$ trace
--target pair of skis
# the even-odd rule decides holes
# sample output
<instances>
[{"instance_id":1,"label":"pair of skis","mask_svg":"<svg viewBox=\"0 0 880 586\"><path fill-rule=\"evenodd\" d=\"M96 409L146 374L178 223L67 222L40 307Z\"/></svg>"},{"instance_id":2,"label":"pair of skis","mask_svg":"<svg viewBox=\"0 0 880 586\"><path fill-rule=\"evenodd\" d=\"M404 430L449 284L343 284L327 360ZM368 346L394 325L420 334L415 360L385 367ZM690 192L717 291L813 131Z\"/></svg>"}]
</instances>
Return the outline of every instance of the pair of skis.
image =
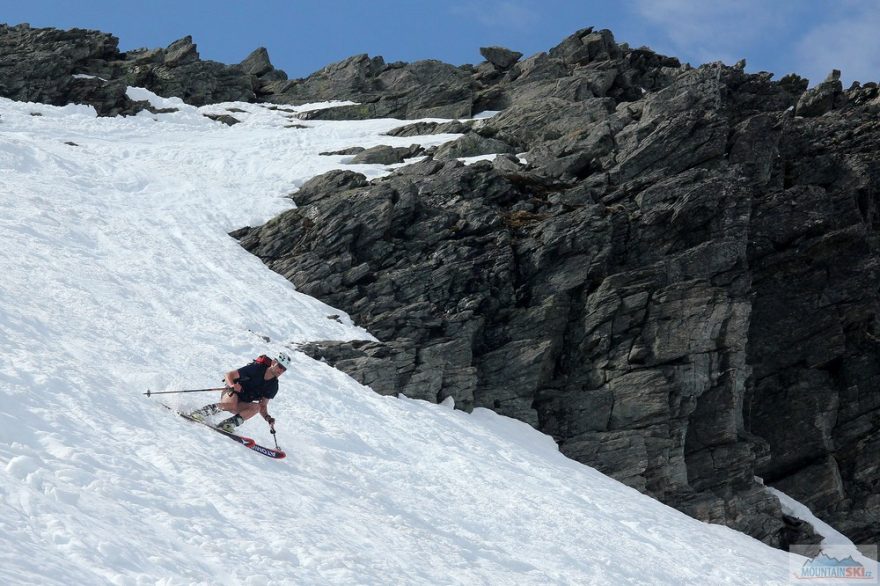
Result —
<instances>
[{"instance_id":1,"label":"pair of skis","mask_svg":"<svg viewBox=\"0 0 880 586\"><path fill-rule=\"evenodd\" d=\"M252 438L232 433L196 419L185 413L177 411L171 407L163 403L158 403L162 406L176 413L189 421L200 424L231 439L236 442L256 452L268 457L275 459L282 459L286 457L286 453L283 450L271 448L259 445Z\"/></svg>"}]
</instances>

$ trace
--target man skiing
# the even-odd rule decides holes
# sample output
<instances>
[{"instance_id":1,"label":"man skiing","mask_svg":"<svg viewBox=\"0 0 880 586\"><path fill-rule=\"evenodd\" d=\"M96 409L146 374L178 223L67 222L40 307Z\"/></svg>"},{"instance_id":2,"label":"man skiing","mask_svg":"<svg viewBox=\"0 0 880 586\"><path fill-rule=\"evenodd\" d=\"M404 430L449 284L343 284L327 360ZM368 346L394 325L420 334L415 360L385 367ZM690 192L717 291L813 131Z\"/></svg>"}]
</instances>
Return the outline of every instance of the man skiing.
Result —
<instances>
[{"instance_id":1,"label":"man skiing","mask_svg":"<svg viewBox=\"0 0 880 586\"><path fill-rule=\"evenodd\" d=\"M274 418L268 414L267 407L269 400L275 397L278 391L278 377L286 371L290 364L290 357L282 352L273 361L263 356L241 368L227 372L224 377L226 388L222 393L220 402L207 405L191 413L190 417L200 421L224 411L233 413L233 416L220 422L217 427L228 432L234 432L235 428L259 412L274 431Z\"/></svg>"}]
</instances>

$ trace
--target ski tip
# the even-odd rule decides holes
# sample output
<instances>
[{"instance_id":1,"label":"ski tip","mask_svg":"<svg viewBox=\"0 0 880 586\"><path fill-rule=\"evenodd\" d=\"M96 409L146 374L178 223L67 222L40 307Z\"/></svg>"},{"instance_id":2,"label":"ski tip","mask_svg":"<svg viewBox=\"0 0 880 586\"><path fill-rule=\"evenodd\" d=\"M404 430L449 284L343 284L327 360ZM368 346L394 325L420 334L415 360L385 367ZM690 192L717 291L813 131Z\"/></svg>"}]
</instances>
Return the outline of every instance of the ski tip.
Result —
<instances>
[{"instance_id":1,"label":"ski tip","mask_svg":"<svg viewBox=\"0 0 880 586\"><path fill-rule=\"evenodd\" d=\"M270 458L275 459L282 459L286 457L286 453L280 449L276 449L270 448L257 444L250 447L250 449Z\"/></svg>"}]
</instances>

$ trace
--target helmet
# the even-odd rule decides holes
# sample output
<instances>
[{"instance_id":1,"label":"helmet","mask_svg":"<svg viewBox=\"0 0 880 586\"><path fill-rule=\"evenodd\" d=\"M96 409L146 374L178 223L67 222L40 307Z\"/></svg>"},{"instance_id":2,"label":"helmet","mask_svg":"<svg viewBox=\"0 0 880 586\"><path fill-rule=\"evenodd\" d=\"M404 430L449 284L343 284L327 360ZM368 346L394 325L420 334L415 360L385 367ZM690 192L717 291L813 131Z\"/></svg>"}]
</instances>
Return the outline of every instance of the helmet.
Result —
<instances>
[{"instance_id":1,"label":"helmet","mask_svg":"<svg viewBox=\"0 0 880 586\"><path fill-rule=\"evenodd\" d=\"M276 358L277 363L281 365L285 369L289 369L291 360L288 355L284 353L280 353Z\"/></svg>"}]
</instances>

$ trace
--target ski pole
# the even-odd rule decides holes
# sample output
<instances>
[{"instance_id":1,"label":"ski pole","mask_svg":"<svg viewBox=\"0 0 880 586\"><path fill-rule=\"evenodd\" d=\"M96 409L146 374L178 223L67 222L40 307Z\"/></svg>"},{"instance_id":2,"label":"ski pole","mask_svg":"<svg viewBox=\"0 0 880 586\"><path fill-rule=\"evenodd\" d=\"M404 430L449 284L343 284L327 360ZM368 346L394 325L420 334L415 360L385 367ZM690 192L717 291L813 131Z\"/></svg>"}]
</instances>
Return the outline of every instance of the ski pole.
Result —
<instances>
[{"instance_id":1,"label":"ski pole","mask_svg":"<svg viewBox=\"0 0 880 586\"><path fill-rule=\"evenodd\" d=\"M170 391L163 391L153 392L149 390L143 394L149 397L152 395L163 394L190 393L197 392L220 391L225 390L227 387L216 387L218 388L195 389L188 390Z\"/></svg>"},{"instance_id":2,"label":"ski pole","mask_svg":"<svg viewBox=\"0 0 880 586\"><path fill-rule=\"evenodd\" d=\"M270 433L272 434L276 447L276 449L280 450L280 448L278 444L276 434L276 430L274 429L274 425L273 425L271 426L270 427Z\"/></svg>"}]
</instances>

